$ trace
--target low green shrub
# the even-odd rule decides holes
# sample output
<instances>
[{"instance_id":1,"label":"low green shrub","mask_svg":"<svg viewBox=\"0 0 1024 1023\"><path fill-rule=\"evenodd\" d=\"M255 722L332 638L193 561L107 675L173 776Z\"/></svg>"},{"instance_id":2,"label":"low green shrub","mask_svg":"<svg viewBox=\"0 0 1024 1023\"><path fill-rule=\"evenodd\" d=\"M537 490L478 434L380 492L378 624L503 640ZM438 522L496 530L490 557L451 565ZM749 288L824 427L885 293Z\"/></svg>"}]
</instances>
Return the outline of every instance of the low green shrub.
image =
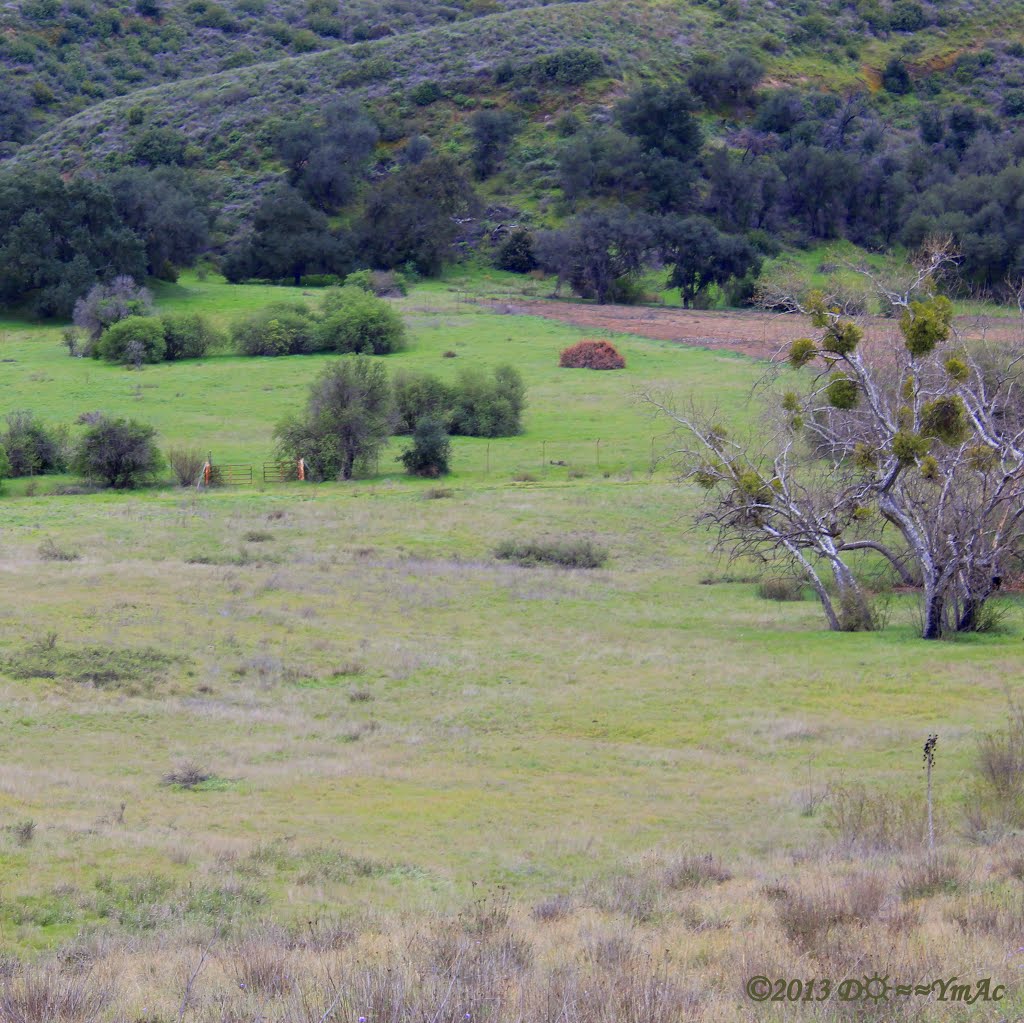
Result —
<instances>
[{"instance_id":1,"label":"low green shrub","mask_svg":"<svg viewBox=\"0 0 1024 1023\"><path fill-rule=\"evenodd\" d=\"M609 557L608 551L588 538L562 537L536 540L522 540L506 539L497 545L494 552L499 559L512 560L523 566L550 564L564 567L592 569L602 567Z\"/></svg>"},{"instance_id":2,"label":"low green shrub","mask_svg":"<svg viewBox=\"0 0 1024 1023\"><path fill-rule=\"evenodd\" d=\"M33 412L25 410L8 413L5 419L5 427L0 434L0 447L5 453L6 459L0 461L0 476L21 477L65 472L67 467L67 453L68 441L66 431L47 427ZM5 460L7 468L3 470Z\"/></svg>"},{"instance_id":3,"label":"low green shrub","mask_svg":"<svg viewBox=\"0 0 1024 1023\"><path fill-rule=\"evenodd\" d=\"M455 391L438 378L428 374L415 374L400 370L393 378L393 392L397 418L396 434L411 434L420 420L426 416L441 420L447 426L455 400Z\"/></svg>"},{"instance_id":4,"label":"low green shrub","mask_svg":"<svg viewBox=\"0 0 1024 1023\"><path fill-rule=\"evenodd\" d=\"M323 319L316 327L316 349L323 351L380 355L402 350L406 344L404 324L400 315L385 301L359 286L347 285L339 289L333 289L325 295L323 303Z\"/></svg>"},{"instance_id":5,"label":"low green shrub","mask_svg":"<svg viewBox=\"0 0 1024 1023\"><path fill-rule=\"evenodd\" d=\"M251 356L277 356L307 353L316 349L314 338L315 324L310 310L302 303L274 303L236 323L231 328L231 336L239 354Z\"/></svg>"},{"instance_id":6,"label":"low green shrub","mask_svg":"<svg viewBox=\"0 0 1024 1023\"><path fill-rule=\"evenodd\" d=\"M93 348L93 356L110 362L126 364L158 363L164 359L166 352L165 327L160 318L145 316L130 316L113 324L105 330Z\"/></svg>"},{"instance_id":7,"label":"low green shrub","mask_svg":"<svg viewBox=\"0 0 1024 1023\"><path fill-rule=\"evenodd\" d=\"M449 426L450 432L455 435L493 437L510 436L522 433L521 415L525 406L525 389L520 373L509 364L495 367L491 380L480 370L468 369L459 374Z\"/></svg>"},{"instance_id":8,"label":"low green shrub","mask_svg":"<svg viewBox=\"0 0 1024 1023\"><path fill-rule=\"evenodd\" d=\"M206 319L196 314L179 314L162 316L166 348L164 357L168 361L202 358L211 349L221 343L223 337Z\"/></svg>"},{"instance_id":9,"label":"low green shrub","mask_svg":"<svg viewBox=\"0 0 1024 1023\"><path fill-rule=\"evenodd\" d=\"M407 474L432 478L447 474L449 470L451 443L443 422L437 418L428 416L419 419L412 436L412 445L397 458L404 464Z\"/></svg>"}]
</instances>

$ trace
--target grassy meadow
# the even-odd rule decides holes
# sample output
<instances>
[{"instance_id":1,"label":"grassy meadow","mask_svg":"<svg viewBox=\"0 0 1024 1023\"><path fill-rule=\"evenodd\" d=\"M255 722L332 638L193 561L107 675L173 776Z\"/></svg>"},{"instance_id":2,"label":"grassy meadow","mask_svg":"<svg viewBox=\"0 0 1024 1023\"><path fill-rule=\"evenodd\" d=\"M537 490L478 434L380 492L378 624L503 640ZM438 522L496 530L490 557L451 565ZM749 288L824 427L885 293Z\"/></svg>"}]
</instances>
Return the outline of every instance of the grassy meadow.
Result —
<instances>
[{"instance_id":1,"label":"grassy meadow","mask_svg":"<svg viewBox=\"0 0 1024 1023\"><path fill-rule=\"evenodd\" d=\"M610 374L557 369L558 351L584 335L568 325L489 311L460 297L501 285L497 276L419 285L401 301L412 344L386 363L451 377L462 367L515 363L529 388L524 435L495 441L453 439L453 474L441 484L402 476L394 439L375 477L346 484L262 485L197 493L165 485L136 493L54 494L55 479L6 481L0 505L0 972L0 1019L121 1020L546 1020L1007 1019L1024 1012L1021 964L1024 852L1012 832L986 844L965 838L980 736L1003 726L1021 674L1022 617L1013 602L1000 632L936 645L915 639L915 598L891 594L887 629L873 634L830 635L813 601L777 603L757 596L761 567L722 561L692 520L700 495L650 463L669 440L634 397L638 388L665 387L718 405L729 423L755 425L749 393L765 367L741 356L633 337L616 338L628 369ZM154 424L162 443L212 450L215 460L259 463L273 456L273 424L300 405L325 356L249 360L225 355L136 371L66 356L57 330L8 320L0 325L0 410L31 408L55 424L96 409ZM878 973L906 983L956 975L1010 986L1002 1003L950 1004L929 998L756 1004L743 994L748 976L857 978ZM158 309L203 312L222 323L295 291L184 278L158 294ZM529 569L493 557L500 540L589 536L611 554L600 570ZM930 732L940 735L934 783L940 849L930 856L920 842L925 790L920 748Z\"/></svg>"}]
</instances>

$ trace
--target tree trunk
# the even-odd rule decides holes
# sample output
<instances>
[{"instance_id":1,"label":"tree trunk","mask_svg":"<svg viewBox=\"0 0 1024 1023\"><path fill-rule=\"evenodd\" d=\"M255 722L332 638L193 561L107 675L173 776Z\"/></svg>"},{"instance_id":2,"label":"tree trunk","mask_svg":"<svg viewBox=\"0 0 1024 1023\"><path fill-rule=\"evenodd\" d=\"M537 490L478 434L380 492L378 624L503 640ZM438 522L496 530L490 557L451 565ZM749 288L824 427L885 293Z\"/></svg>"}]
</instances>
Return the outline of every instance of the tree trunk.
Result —
<instances>
[{"instance_id":1,"label":"tree trunk","mask_svg":"<svg viewBox=\"0 0 1024 1023\"><path fill-rule=\"evenodd\" d=\"M925 594L925 619L922 637L926 639L937 639L941 638L942 633L945 598L942 593L932 591Z\"/></svg>"},{"instance_id":2,"label":"tree trunk","mask_svg":"<svg viewBox=\"0 0 1024 1023\"><path fill-rule=\"evenodd\" d=\"M966 599L963 610L957 622L956 629L957 632L969 632L974 631L977 621L978 615L984 603L984 599L971 596Z\"/></svg>"}]
</instances>

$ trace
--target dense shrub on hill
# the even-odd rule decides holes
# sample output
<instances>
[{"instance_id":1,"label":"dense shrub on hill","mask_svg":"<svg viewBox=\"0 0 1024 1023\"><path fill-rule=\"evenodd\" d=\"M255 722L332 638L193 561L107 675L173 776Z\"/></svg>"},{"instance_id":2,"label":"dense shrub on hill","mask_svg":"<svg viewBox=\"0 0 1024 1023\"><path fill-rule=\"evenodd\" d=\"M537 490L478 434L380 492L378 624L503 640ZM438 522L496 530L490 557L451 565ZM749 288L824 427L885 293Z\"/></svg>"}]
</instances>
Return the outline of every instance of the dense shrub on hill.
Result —
<instances>
[{"instance_id":1,"label":"dense shrub on hill","mask_svg":"<svg viewBox=\"0 0 1024 1023\"><path fill-rule=\"evenodd\" d=\"M134 488L150 480L163 466L163 459L154 441L156 430L152 427L130 420L103 417L88 428L77 445L73 460L73 469L87 479L109 487L122 489Z\"/></svg>"},{"instance_id":2,"label":"dense shrub on hill","mask_svg":"<svg viewBox=\"0 0 1024 1023\"><path fill-rule=\"evenodd\" d=\"M164 358L168 361L202 358L212 348L222 343L223 335L204 318L197 314L164 315L161 319L164 328L165 348Z\"/></svg>"},{"instance_id":3,"label":"dense shrub on hill","mask_svg":"<svg viewBox=\"0 0 1024 1023\"><path fill-rule=\"evenodd\" d=\"M264 198L254 214L252 234L230 252L224 261L223 272L229 281L236 282L254 279L291 279L296 287L300 286L303 276L310 273L348 273L352 264L351 246L346 239L332 230L325 214L309 205L295 189L282 185L277 187Z\"/></svg>"},{"instance_id":4,"label":"dense shrub on hill","mask_svg":"<svg viewBox=\"0 0 1024 1023\"><path fill-rule=\"evenodd\" d=\"M564 368L585 368L597 370L609 370L625 368L625 359L610 342L603 340L590 340L584 339L566 348L561 352L559 365Z\"/></svg>"},{"instance_id":5,"label":"dense shrub on hill","mask_svg":"<svg viewBox=\"0 0 1024 1023\"><path fill-rule=\"evenodd\" d=\"M277 141L277 151L287 168L288 183L299 191L303 198L322 211L333 212L345 205L351 198L379 137L378 128L362 108L350 101L338 101L327 106L319 123L308 120L289 122L280 129Z\"/></svg>"},{"instance_id":6,"label":"dense shrub on hill","mask_svg":"<svg viewBox=\"0 0 1024 1023\"><path fill-rule=\"evenodd\" d=\"M419 421L424 418L437 418L447 425L455 400L455 389L434 376L427 374L415 374L400 370L394 377L393 388L397 422L395 434L412 434Z\"/></svg>"},{"instance_id":7,"label":"dense shrub on hill","mask_svg":"<svg viewBox=\"0 0 1024 1023\"><path fill-rule=\"evenodd\" d=\"M138 365L163 361L166 353L165 325L158 317L130 316L111 325L94 345L92 351L93 357L128 365Z\"/></svg>"},{"instance_id":8,"label":"dense shrub on hill","mask_svg":"<svg viewBox=\"0 0 1024 1023\"><path fill-rule=\"evenodd\" d=\"M537 268L538 264L533 245L533 238L529 231L523 228L517 228L511 232L498 249L495 261L496 266L500 269L517 273L528 273Z\"/></svg>"},{"instance_id":9,"label":"dense shrub on hill","mask_svg":"<svg viewBox=\"0 0 1024 1023\"><path fill-rule=\"evenodd\" d=\"M0 433L0 446L4 451L8 466L7 476L15 477L66 472L68 440L65 431L47 428L31 411L14 411L6 416L5 427Z\"/></svg>"},{"instance_id":10,"label":"dense shrub on hill","mask_svg":"<svg viewBox=\"0 0 1024 1023\"><path fill-rule=\"evenodd\" d=\"M0 490L2 490L2 484L3 480L11 475L10 470L10 466L5 449L0 444Z\"/></svg>"},{"instance_id":11,"label":"dense shrub on hill","mask_svg":"<svg viewBox=\"0 0 1024 1023\"><path fill-rule=\"evenodd\" d=\"M347 286L327 292L323 301L323 319L315 326L316 350L343 353L359 353L382 355L401 350L405 347L405 328L400 315L384 300L358 287Z\"/></svg>"},{"instance_id":12,"label":"dense shrub on hill","mask_svg":"<svg viewBox=\"0 0 1024 1023\"><path fill-rule=\"evenodd\" d=\"M359 353L381 355L404 349L406 341L404 324L400 315L385 301L354 285L327 290L319 310L315 311L300 303L274 303L235 323L231 330L232 341L240 354L254 356L271 356L305 354L316 352Z\"/></svg>"},{"instance_id":13,"label":"dense shrub on hill","mask_svg":"<svg viewBox=\"0 0 1024 1023\"><path fill-rule=\"evenodd\" d=\"M300 302L278 302L270 305L234 324L231 329L231 337L239 354L251 356L274 356L304 354L316 350L316 325L311 311Z\"/></svg>"},{"instance_id":14,"label":"dense shrub on hill","mask_svg":"<svg viewBox=\"0 0 1024 1023\"><path fill-rule=\"evenodd\" d=\"M522 414L525 404L525 388L520 374L513 366L503 365L495 368L490 379L481 371L474 369L463 370L458 377L450 419L449 430L454 435L490 437L512 436L522 432Z\"/></svg>"},{"instance_id":15,"label":"dense shrub on hill","mask_svg":"<svg viewBox=\"0 0 1024 1023\"><path fill-rule=\"evenodd\" d=\"M432 155L415 164L408 164L383 179L369 194L364 210L361 231L360 256L375 266L388 269L412 263L420 273L432 275L452 258L452 248L459 232L459 223L472 215L478 204L474 192L454 161L446 157Z\"/></svg>"}]
</instances>

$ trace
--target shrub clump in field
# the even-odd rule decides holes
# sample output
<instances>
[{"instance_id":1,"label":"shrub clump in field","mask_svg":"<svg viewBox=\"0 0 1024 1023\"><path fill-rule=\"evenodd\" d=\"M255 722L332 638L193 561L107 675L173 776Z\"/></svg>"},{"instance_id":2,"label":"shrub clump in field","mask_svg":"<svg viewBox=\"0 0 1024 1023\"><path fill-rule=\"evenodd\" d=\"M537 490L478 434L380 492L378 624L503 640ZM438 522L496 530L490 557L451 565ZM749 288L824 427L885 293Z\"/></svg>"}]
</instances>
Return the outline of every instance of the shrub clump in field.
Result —
<instances>
[{"instance_id":1,"label":"shrub clump in field","mask_svg":"<svg viewBox=\"0 0 1024 1023\"><path fill-rule=\"evenodd\" d=\"M195 314L164 315L161 319L164 328L165 344L165 360L170 361L202 358L222 341L222 335L204 318Z\"/></svg>"},{"instance_id":2,"label":"shrub clump in field","mask_svg":"<svg viewBox=\"0 0 1024 1023\"><path fill-rule=\"evenodd\" d=\"M403 296L408 293L408 286L404 276L396 271L381 271L359 270L351 273L345 277L344 287L356 287L379 297Z\"/></svg>"},{"instance_id":3,"label":"shrub clump in field","mask_svg":"<svg viewBox=\"0 0 1024 1023\"><path fill-rule=\"evenodd\" d=\"M68 562L78 560L80 556L77 552L65 547L60 546L53 538L48 537L40 543L38 550L39 557L43 560Z\"/></svg>"},{"instance_id":4,"label":"shrub clump in field","mask_svg":"<svg viewBox=\"0 0 1024 1023\"><path fill-rule=\"evenodd\" d=\"M161 784L181 789L192 790L215 778L214 774L193 761L188 761L179 764L169 772L165 774L161 780Z\"/></svg>"},{"instance_id":5,"label":"shrub clump in field","mask_svg":"<svg viewBox=\"0 0 1024 1023\"><path fill-rule=\"evenodd\" d=\"M274 303L234 324L231 331L232 340L239 354L250 356L277 356L309 353L314 350L314 322L310 310L301 303L278 302Z\"/></svg>"},{"instance_id":6,"label":"shrub clump in field","mask_svg":"<svg viewBox=\"0 0 1024 1023\"><path fill-rule=\"evenodd\" d=\"M412 445L398 457L410 475L434 478L447 474L449 470L451 443L442 421L438 418L424 417L417 422L412 438Z\"/></svg>"},{"instance_id":7,"label":"shrub clump in field","mask_svg":"<svg viewBox=\"0 0 1024 1023\"><path fill-rule=\"evenodd\" d=\"M525 406L525 387L518 371L512 365L502 365L495 368L491 379L478 370L465 370L459 374L449 424L449 432L455 435L490 437L514 436L522 432L522 413Z\"/></svg>"},{"instance_id":8,"label":"shrub clump in field","mask_svg":"<svg viewBox=\"0 0 1024 1023\"><path fill-rule=\"evenodd\" d=\"M564 368L584 368L596 370L611 370L625 368L625 359L610 342L602 340L581 340L561 352L559 365Z\"/></svg>"},{"instance_id":9,"label":"shrub clump in field","mask_svg":"<svg viewBox=\"0 0 1024 1023\"><path fill-rule=\"evenodd\" d=\"M187 449L175 447L167 450L167 461L179 486L188 487L196 485L200 478L205 462L204 456L197 449Z\"/></svg>"},{"instance_id":10,"label":"shrub clump in field","mask_svg":"<svg viewBox=\"0 0 1024 1023\"><path fill-rule=\"evenodd\" d=\"M763 579L757 586L757 595L763 599L783 602L803 600L804 592L804 581L795 577L780 577L774 576Z\"/></svg>"},{"instance_id":11,"label":"shrub clump in field","mask_svg":"<svg viewBox=\"0 0 1024 1023\"><path fill-rule=\"evenodd\" d=\"M13 679L58 679L103 689L139 688L131 683L141 683L143 688L149 688L177 659L153 648L123 649L96 646L76 647L65 647L57 643L55 634L51 634L44 640L30 646L20 653L9 657L2 662L3 671Z\"/></svg>"},{"instance_id":12,"label":"shrub clump in field","mask_svg":"<svg viewBox=\"0 0 1024 1023\"><path fill-rule=\"evenodd\" d=\"M8 470L4 472L0 463L0 476L20 477L63 472L67 469L67 437L65 432L48 428L30 411L15 411L6 416L6 427L0 434L0 446L6 454Z\"/></svg>"},{"instance_id":13,"label":"shrub clump in field","mask_svg":"<svg viewBox=\"0 0 1024 1023\"><path fill-rule=\"evenodd\" d=\"M602 567L609 557L607 550L587 538L564 537L529 541L508 539L498 544L494 552L499 559L511 560L526 567L544 564L558 565L562 567L591 569Z\"/></svg>"},{"instance_id":14,"label":"shrub clump in field","mask_svg":"<svg viewBox=\"0 0 1024 1023\"><path fill-rule=\"evenodd\" d=\"M74 325L87 333L90 342L95 342L113 324L130 317L149 317L153 308L151 292L137 284L131 276L121 275L108 284L98 284L92 287L89 292L75 303L73 314Z\"/></svg>"},{"instance_id":15,"label":"shrub clump in field","mask_svg":"<svg viewBox=\"0 0 1024 1023\"><path fill-rule=\"evenodd\" d=\"M401 350L405 347L405 327L400 315L383 299L358 286L347 286L337 289L332 289L325 295L323 303L323 318L316 328L317 350L344 353L358 353L382 355Z\"/></svg>"},{"instance_id":16,"label":"shrub clump in field","mask_svg":"<svg viewBox=\"0 0 1024 1023\"><path fill-rule=\"evenodd\" d=\"M163 466L163 459L154 441L156 431L153 427L130 420L105 418L89 427L81 438L75 452L73 463L74 470L87 479L113 488L130 489L149 481Z\"/></svg>"},{"instance_id":17,"label":"shrub clump in field","mask_svg":"<svg viewBox=\"0 0 1024 1023\"><path fill-rule=\"evenodd\" d=\"M164 360L166 353L165 325L159 318L148 316L130 316L115 323L106 329L94 346L92 352L94 358L127 365L140 365L144 363L157 363Z\"/></svg>"},{"instance_id":18,"label":"shrub clump in field","mask_svg":"<svg viewBox=\"0 0 1024 1023\"><path fill-rule=\"evenodd\" d=\"M315 311L300 303L274 303L236 323L231 332L235 348L243 356L275 356L330 352L342 354L356 353L382 355L401 350L406 346L405 326L401 316L386 301L360 285L348 284L340 288L331 288L325 295L320 309Z\"/></svg>"}]
</instances>

